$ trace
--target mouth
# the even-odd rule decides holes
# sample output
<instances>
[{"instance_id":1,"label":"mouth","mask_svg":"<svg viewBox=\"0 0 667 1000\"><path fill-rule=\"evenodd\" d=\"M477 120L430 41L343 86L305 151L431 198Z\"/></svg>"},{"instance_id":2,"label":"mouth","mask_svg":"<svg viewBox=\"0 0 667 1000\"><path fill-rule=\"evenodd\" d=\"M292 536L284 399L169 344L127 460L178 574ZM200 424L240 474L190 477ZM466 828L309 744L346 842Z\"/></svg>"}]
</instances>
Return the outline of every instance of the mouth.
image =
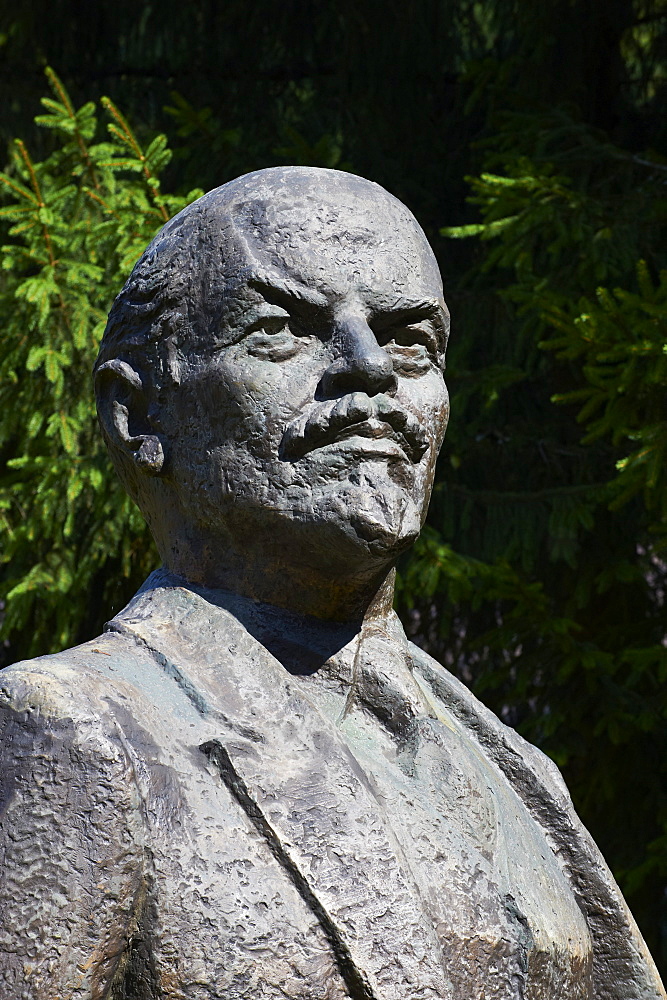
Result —
<instances>
[{"instance_id":1,"label":"mouth","mask_svg":"<svg viewBox=\"0 0 667 1000\"><path fill-rule=\"evenodd\" d=\"M398 406L392 398L382 394L372 398L361 392L355 392L341 398L321 403L293 421L286 427L281 446L281 458L295 462L310 452L331 445L362 454L398 459L416 464L421 460L429 445L425 432L415 417Z\"/></svg>"},{"instance_id":2,"label":"mouth","mask_svg":"<svg viewBox=\"0 0 667 1000\"><path fill-rule=\"evenodd\" d=\"M405 438L394 430L387 423L375 420L368 420L350 425L334 436L330 444L341 446L341 450L377 457L397 458L409 462L409 447Z\"/></svg>"}]
</instances>

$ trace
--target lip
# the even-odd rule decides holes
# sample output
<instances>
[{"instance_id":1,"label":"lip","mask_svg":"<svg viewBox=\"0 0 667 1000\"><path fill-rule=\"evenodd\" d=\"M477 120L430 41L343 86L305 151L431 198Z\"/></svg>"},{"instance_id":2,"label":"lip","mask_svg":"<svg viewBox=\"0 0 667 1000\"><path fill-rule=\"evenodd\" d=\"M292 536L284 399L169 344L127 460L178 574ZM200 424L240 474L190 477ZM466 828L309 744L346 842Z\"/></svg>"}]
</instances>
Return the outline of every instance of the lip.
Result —
<instances>
[{"instance_id":1,"label":"lip","mask_svg":"<svg viewBox=\"0 0 667 1000\"><path fill-rule=\"evenodd\" d=\"M407 463L412 464L404 448L395 434L378 432L366 433L364 428L358 425L346 429L329 442L320 444L317 448L311 449L311 454L324 450L348 453L356 456L378 459L398 460Z\"/></svg>"},{"instance_id":2,"label":"lip","mask_svg":"<svg viewBox=\"0 0 667 1000\"><path fill-rule=\"evenodd\" d=\"M337 450L359 455L366 455L377 458L399 459L412 464L412 450L403 435L384 422L369 419L358 423L351 424L334 433L328 434L309 447L306 454L310 454L326 449Z\"/></svg>"},{"instance_id":3,"label":"lip","mask_svg":"<svg viewBox=\"0 0 667 1000\"><path fill-rule=\"evenodd\" d=\"M413 416L398 406L393 399L382 395L370 398L365 393L355 392L349 396L323 403L319 408L305 413L286 428L281 448L282 458L289 461L297 461L309 453L326 447L335 446L342 450L403 460L415 464L419 462L428 448L428 438Z\"/></svg>"},{"instance_id":4,"label":"lip","mask_svg":"<svg viewBox=\"0 0 667 1000\"><path fill-rule=\"evenodd\" d=\"M385 453L389 456L401 457L404 461L409 461L404 438L386 423L374 420L369 420L350 425L335 435L332 444L344 446L349 443L355 450L367 451L373 454L380 454Z\"/></svg>"}]
</instances>

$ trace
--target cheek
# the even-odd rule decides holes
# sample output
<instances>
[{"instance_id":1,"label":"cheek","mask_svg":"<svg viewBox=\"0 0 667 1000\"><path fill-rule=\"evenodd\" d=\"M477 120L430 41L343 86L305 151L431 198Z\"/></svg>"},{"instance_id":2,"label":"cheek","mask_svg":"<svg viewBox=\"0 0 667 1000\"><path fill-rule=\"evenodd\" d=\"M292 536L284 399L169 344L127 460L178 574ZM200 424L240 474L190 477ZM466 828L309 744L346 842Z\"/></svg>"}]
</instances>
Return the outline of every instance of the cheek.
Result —
<instances>
[{"instance_id":1,"label":"cheek","mask_svg":"<svg viewBox=\"0 0 667 1000\"><path fill-rule=\"evenodd\" d=\"M440 400L437 412L434 416L434 420L437 424L438 428L437 444L438 448L441 446L446 432L450 411L450 403L449 394L446 386L443 380Z\"/></svg>"},{"instance_id":2,"label":"cheek","mask_svg":"<svg viewBox=\"0 0 667 1000\"><path fill-rule=\"evenodd\" d=\"M225 406L230 418L235 418L235 428L233 435L237 441L243 442L258 436L274 445L281 441L286 426L313 401L316 389L321 377L320 367L312 363L312 359L297 356L280 362L252 358L247 368L228 362L221 371L222 383L219 388L226 401Z\"/></svg>"},{"instance_id":3,"label":"cheek","mask_svg":"<svg viewBox=\"0 0 667 1000\"><path fill-rule=\"evenodd\" d=\"M312 400L321 375L322 366L318 358L310 357L303 352L293 358L278 362L250 356L239 345L227 349L221 357L183 382L180 388L180 425L186 436L198 426L198 438L205 434L207 448L221 447L227 443L244 444L251 450L268 454L275 450L272 446L281 439L286 424Z\"/></svg>"},{"instance_id":4,"label":"cheek","mask_svg":"<svg viewBox=\"0 0 667 1000\"><path fill-rule=\"evenodd\" d=\"M449 396L441 372L433 371L419 380L410 380L409 385L402 387L406 394L400 393L400 401L416 415L429 437L431 446L425 457L415 470L415 476L413 497L424 517L429 503L438 455L445 433L449 412Z\"/></svg>"},{"instance_id":5,"label":"cheek","mask_svg":"<svg viewBox=\"0 0 667 1000\"><path fill-rule=\"evenodd\" d=\"M419 420L431 440L432 452L439 450L443 440L449 415L449 395L441 373L434 370L420 379L404 380L399 389L398 398ZM437 455L432 455L434 461Z\"/></svg>"}]
</instances>

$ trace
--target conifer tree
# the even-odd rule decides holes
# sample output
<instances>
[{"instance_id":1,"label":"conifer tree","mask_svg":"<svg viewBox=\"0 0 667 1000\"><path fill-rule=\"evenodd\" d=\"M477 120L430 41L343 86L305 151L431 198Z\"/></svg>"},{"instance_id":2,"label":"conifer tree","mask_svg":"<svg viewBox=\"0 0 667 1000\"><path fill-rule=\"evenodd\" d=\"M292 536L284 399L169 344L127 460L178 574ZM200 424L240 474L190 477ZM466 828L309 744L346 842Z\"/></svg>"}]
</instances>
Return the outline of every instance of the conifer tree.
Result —
<instances>
[{"instance_id":1,"label":"conifer tree","mask_svg":"<svg viewBox=\"0 0 667 1000\"><path fill-rule=\"evenodd\" d=\"M0 177L5 204L0 213L6 231L0 287L0 313L3 318L3 349L0 358L0 529L4 538L0 558L0 597L4 603L3 626L12 659L67 646L86 636L102 605L112 607L154 566L155 556L144 520L120 487L108 461L97 427L90 374L110 303L156 229L201 192L176 197L162 192L159 177L171 155L164 135L157 135L144 149L123 115L110 99L101 99L108 123L102 132L95 105L89 102L76 111L54 70L46 69L53 96L42 100L45 112L35 121L55 134L55 149L38 163L20 139L15 142L11 166Z\"/></svg>"},{"instance_id":2,"label":"conifer tree","mask_svg":"<svg viewBox=\"0 0 667 1000\"><path fill-rule=\"evenodd\" d=\"M658 959L667 862L667 623L667 277L664 242L667 207L663 194L665 167L660 159L635 156L609 142L607 137L560 112L551 115L505 114L484 146L485 170L469 181L480 222L443 229L445 237L479 239L478 252L465 282L475 307L451 348L449 377L457 413L449 433L449 469L441 469L428 529L403 573L401 601L414 635L463 676L504 719L544 749L561 766L580 812L611 863Z\"/></svg>"}]
</instances>

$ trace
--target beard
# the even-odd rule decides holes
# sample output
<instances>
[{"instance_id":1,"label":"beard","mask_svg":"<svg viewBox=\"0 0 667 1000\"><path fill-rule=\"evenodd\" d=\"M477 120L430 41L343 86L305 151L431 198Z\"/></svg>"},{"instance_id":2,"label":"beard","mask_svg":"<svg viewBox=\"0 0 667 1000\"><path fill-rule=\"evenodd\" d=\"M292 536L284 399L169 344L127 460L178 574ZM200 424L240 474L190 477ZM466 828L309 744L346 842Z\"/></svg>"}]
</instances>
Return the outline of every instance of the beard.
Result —
<instances>
[{"instance_id":1,"label":"beard","mask_svg":"<svg viewBox=\"0 0 667 1000\"><path fill-rule=\"evenodd\" d=\"M401 463L390 463L386 459L372 460L359 460L345 467L345 478L331 477L331 470L324 457L315 453L308 458L310 494L308 507L310 516L328 523L356 545L374 555L396 556L414 542L421 528L421 512L414 496L414 474Z\"/></svg>"},{"instance_id":2,"label":"beard","mask_svg":"<svg viewBox=\"0 0 667 1000\"><path fill-rule=\"evenodd\" d=\"M280 562L287 552L307 566L330 566L332 574L347 572L357 563L360 572L379 561L391 563L414 542L422 526L428 501L428 471L394 455L369 456L367 442L362 442L357 452L353 440L342 447L336 445L313 450L295 463L255 456L247 447L222 446L210 453L204 466L190 471L196 473L181 501L190 518L194 518L204 530L216 533L216 527L225 532L238 552L260 546L267 556Z\"/></svg>"}]
</instances>

